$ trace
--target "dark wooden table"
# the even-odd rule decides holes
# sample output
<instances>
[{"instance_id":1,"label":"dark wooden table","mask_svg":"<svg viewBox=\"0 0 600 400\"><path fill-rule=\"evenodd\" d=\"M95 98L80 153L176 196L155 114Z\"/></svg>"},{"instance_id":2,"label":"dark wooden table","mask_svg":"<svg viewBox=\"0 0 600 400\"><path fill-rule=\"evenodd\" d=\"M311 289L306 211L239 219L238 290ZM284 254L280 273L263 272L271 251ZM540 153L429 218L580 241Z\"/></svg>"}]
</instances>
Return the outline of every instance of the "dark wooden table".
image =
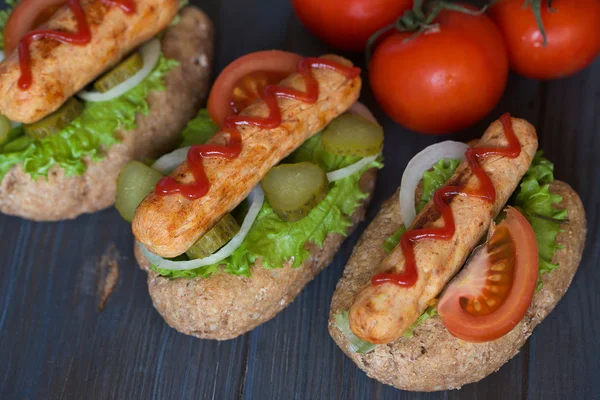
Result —
<instances>
[{"instance_id":1,"label":"dark wooden table","mask_svg":"<svg viewBox=\"0 0 600 400\"><path fill-rule=\"evenodd\" d=\"M367 221L344 245L332 264L311 283L293 303L273 320L238 339L220 343L185 336L168 327L153 308L146 288L146 275L135 265L130 228L113 209L61 223L34 223L11 217L0 216L1 259L0 274L0 399L181 399L196 398L233 399L427 398L538 399L600 399L600 276L596 270L600 257L600 59L588 69L572 78L549 82L539 82L512 76L501 104L485 121L461 134L443 138L417 135L394 124L379 110L366 84L361 97L385 126L386 135L386 167L379 175L378 186L367 218L372 219L382 201L391 195L399 184L404 166L417 151L439 140L477 138L489 123L505 111L530 120L537 128L543 150L555 164L557 177L570 183L580 194L588 213L589 231L583 262L567 294L515 358L490 377L457 391L433 394L417 394L398 391L368 378L337 348L326 329L331 296L352 249ZM209 0L196 2L213 18L217 33L215 71L219 71L238 56L255 50L277 48L313 55L334 51L306 32L293 13L288 0ZM98 267L105 252L119 252L119 280L103 311L98 312L97 282L103 272ZM362 66L361 55L350 57Z\"/></svg>"}]
</instances>

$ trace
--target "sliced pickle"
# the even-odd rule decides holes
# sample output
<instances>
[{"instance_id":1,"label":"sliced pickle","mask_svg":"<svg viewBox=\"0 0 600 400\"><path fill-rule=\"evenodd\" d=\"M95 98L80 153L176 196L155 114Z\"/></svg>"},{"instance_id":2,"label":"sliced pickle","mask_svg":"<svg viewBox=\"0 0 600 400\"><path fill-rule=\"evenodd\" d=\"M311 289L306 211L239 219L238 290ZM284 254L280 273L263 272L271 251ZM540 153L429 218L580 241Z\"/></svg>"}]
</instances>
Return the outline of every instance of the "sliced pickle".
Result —
<instances>
[{"instance_id":1,"label":"sliced pickle","mask_svg":"<svg viewBox=\"0 0 600 400\"><path fill-rule=\"evenodd\" d=\"M328 180L324 171L318 166L309 162L302 162L295 164L284 164L274 167L266 174L261 183L267 199L276 214L284 221L297 221L305 217L320 201L324 199L328 191Z\"/></svg>"},{"instance_id":2,"label":"sliced pickle","mask_svg":"<svg viewBox=\"0 0 600 400\"><path fill-rule=\"evenodd\" d=\"M361 116L354 114L343 114L331 122L322 133L321 140L324 148L331 153L344 156L356 156L365 157L375 155L381 150L383 144L384 136L382 127L375 123Z\"/></svg>"},{"instance_id":3,"label":"sliced pickle","mask_svg":"<svg viewBox=\"0 0 600 400\"><path fill-rule=\"evenodd\" d=\"M191 259L199 259L207 257L215 252L232 239L240 230L240 226L231 214L226 214L219 222L195 243L186 251L186 255Z\"/></svg>"},{"instance_id":4,"label":"sliced pickle","mask_svg":"<svg viewBox=\"0 0 600 400\"><path fill-rule=\"evenodd\" d=\"M163 176L161 173L138 161L133 161L125 165L121 171L117 180L116 200L115 207L124 219L131 222L137 207L148 194L153 191L156 184Z\"/></svg>"},{"instance_id":5,"label":"sliced pickle","mask_svg":"<svg viewBox=\"0 0 600 400\"><path fill-rule=\"evenodd\" d=\"M78 100L72 97L57 110L44 118L31 124L25 124L23 125L25 133L32 138L38 140L48 137L60 131L73 122L83 111L83 105Z\"/></svg>"},{"instance_id":6,"label":"sliced pickle","mask_svg":"<svg viewBox=\"0 0 600 400\"><path fill-rule=\"evenodd\" d=\"M96 91L103 93L122 83L130 78L143 68L143 59L139 52L135 52L128 57L118 65L98 79L93 86Z\"/></svg>"},{"instance_id":7,"label":"sliced pickle","mask_svg":"<svg viewBox=\"0 0 600 400\"><path fill-rule=\"evenodd\" d=\"M4 143L7 139L10 131L11 131L12 127L12 125L9 119L2 115L0 115L0 145Z\"/></svg>"}]
</instances>

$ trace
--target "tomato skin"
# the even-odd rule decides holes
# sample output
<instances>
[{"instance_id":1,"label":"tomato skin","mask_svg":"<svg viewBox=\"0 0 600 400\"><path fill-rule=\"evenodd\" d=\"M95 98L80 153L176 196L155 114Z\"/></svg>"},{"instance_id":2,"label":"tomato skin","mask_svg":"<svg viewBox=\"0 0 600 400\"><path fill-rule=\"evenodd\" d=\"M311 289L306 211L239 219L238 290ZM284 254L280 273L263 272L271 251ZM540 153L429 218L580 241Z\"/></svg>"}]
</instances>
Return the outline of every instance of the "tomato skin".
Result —
<instances>
[{"instance_id":1,"label":"tomato skin","mask_svg":"<svg viewBox=\"0 0 600 400\"><path fill-rule=\"evenodd\" d=\"M551 5L555 12L549 11L545 0L541 2L541 15L547 38L547 45L543 47L543 38L530 7L523 8L523 0L501 0L493 6L490 11L492 17L502 32L507 46L511 68L521 75L536 79L555 79L573 74L588 66L600 52L600 0L554 0Z\"/></svg>"},{"instance_id":2,"label":"tomato skin","mask_svg":"<svg viewBox=\"0 0 600 400\"><path fill-rule=\"evenodd\" d=\"M449 133L463 129L482 119L499 101L506 85L508 74L508 61L502 36L490 18L485 15L474 16L454 11L443 10L435 20L439 25L439 31L424 33L410 40L411 33L394 32L380 43L374 51L369 70L370 84L379 103L388 116L398 123L414 131L429 134Z\"/></svg>"},{"instance_id":3,"label":"tomato skin","mask_svg":"<svg viewBox=\"0 0 600 400\"><path fill-rule=\"evenodd\" d=\"M227 116L233 114L233 109L231 103L233 91L242 78L249 76L258 72L270 72L269 76L277 77L282 75L285 76L295 72L298 61L302 59L300 55L289 52L277 50L266 50L247 54L238 58L225 67L215 81L209 95L208 102L208 110L212 120L220 126Z\"/></svg>"},{"instance_id":4,"label":"tomato skin","mask_svg":"<svg viewBox=\"0 0 600 400\"><path fill-rule=\"evenodd\" d=\"M292 3L298 17L309 30L330 45L338 49L348 51L363 51L370 36L378 30L393 23L402 13L412 7L412 0L293 0Z\"/></svg>"},{"instance_id":5,"label":"tomato skin","mask_svg":"<svg viewBox=\"0 0 600 400\"><path fill-rule=\"evenodd\" d=\"M21 37L49 19L59 7L65 4L67 0L21 0L9 16L4 29L4 50L7 55L11 53L17 46Z\"/></svg>"},{"instance_id":6,"label":"tomato skin","mask_svg":"<svg viewBox=\"0 0 600 400\"><path fill-rule=\"evenodd\" d=\"M502 273L492 267L488 261L492 258L484 253L475 254L464 268L446 288L438 304L438 311L443 323L451 334L465 341L480 342L495 340L509 333L524 317L532 301L537 282L539 261L537 243L533 229L525 217L514 208L508 207L506 219L498 225L498 229L508 228L511 243L510 247L514 252L513 276L508 290L503 296L502 303L498 304L498 291L488 289L497 282L492 276L500 277ZM486 296L485 299L495 299L494 311L488 313L480 313L469 311L461 300L481 298L477 296ZM502 266L505 271L512 268L505 266L506 259L501 257L493 267Z\"/></svg>"}]
</instances>

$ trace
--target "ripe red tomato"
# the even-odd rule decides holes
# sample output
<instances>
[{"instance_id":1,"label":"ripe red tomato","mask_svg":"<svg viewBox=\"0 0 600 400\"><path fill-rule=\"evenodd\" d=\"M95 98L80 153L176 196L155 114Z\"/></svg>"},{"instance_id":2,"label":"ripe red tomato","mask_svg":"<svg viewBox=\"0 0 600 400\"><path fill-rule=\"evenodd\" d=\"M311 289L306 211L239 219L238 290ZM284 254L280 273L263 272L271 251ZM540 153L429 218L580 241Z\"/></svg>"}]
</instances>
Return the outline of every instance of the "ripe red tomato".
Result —
<instances>
[{"instance_id":1,"label":"ripe red tomato","mask_svg":"<svg viewBox=\"0 0 600 400\"><path fill-rule=\"evenodd\" d=\"M527 311L532 300L538 278L538 249L534 231L523 215L513 208L508 208L506 218L493 231L486 244L477 251L466 266L448 286L438 302L438 312L446 328L455 336L466 341L477 342L495 340L511 331L521 320Z\"/></svg>"},{"instance_id":2,"label":"ripe red tomato","mask_svg":"<svg viewBox=\"0 0 600 400\"><path fill-rule=\"evenodd\" d=\"M490 18L485 15L474 16L456 11L443 10L434 21L440 28L425 32L411 39L412 34L396 31L388 36L375 48L369 69L370 85L379 103L388 116L398 123L417 132L433 134L454 132L466 128L483 118L498 102L506 85L508 73L508 59L501 34Z\"/></svg>"},{"instance_id":3,"label":"ripe red tomato","mask_svg":"<svg viewBox=\"0 0 600 400\"><path fill-rule=\"evenodd\" d=\"M21 37L49 19L59 7L66 3L66 0L21 0L9 16L4 29L4 50L7 55L11 53L17 46Z\"/></svg>"},{"instance_id":4,"label":"ripe red tomato","mask_svg":"<svg viewBox=\"0 0 600 400\"><path fill-rule=\"evenodd\" d=\"M554 0L551 4L553 11L549 10L546 1L541 0L541 19L546 32L547 44L543 46L543 38L531 7L523 8L524 0L502 0L491 8L491 15L504 36L508 51L511 68L519 74L536 79L551 79L567 76L583 69L589 65L600 52L600 0Z\"/></svg>"},{"instance_id":5,"label":"ripe red tomato","mask_svg":"<svg viewBox=\"0 0 600 400\"><path fill-rule=\"evenodd\" d=\"M215 123L221 125L227 116L238 113L259 97L263 88L269 84L277 83L295 71L298 62L301 58L299 54L277 50L268 50L251 53L243 56L230 63L218 76L210 92L208 102L208 112Z\"/></svg>"},{"instance_id":6,"label":"ripe red tomato","mask_svg":"<svg viewBox=\"0 0 600 400\"><path fill-rule=\"evenodd\" d=\"M299 18L310 31L332 46L341 50L352 51L363 51L370 36L378 30L393 23L404 11L412 7L412 0L293 0L293 5Z\"/></svg>"}]
</instances>

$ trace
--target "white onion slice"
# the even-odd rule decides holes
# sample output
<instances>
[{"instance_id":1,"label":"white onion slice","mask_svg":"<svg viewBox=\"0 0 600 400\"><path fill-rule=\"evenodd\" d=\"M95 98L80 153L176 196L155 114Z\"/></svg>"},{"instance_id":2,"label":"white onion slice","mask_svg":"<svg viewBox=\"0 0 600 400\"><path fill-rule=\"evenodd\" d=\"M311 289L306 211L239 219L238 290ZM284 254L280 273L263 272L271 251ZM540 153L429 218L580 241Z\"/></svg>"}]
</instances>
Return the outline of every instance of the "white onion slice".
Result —
<instances>
[{"instance_id":1,"label":"white onion slice","mask_svg":"<svg viewBox=\"0 0 600 400\"><path fill-rule=\"evenodd\" d=\"M376 160L379 154L363 158L357 162L346 167L330 172L326 174L329 182L332 182L343 179L358 172L365 167L371 163Z\"/></svg>"},{"instance_id":2,"label":"white onion slice","mask_svg":"<svg viewBox=\"0 0 600 400\"><path fill-rule=\"evenodd\" d=\"M185 161L187 157L187 154L191 146L178 149L170 153L165 154L156 160L151 167L152 168L160 172L164 175L169 175L171 172Z\"/></svg>"},{"instance_id":3,"label":"white onion slice","mask_svg":"<svg viewBox=\"0 0 600 400\"><path fill-rule=\"evenodd\" d=\"M369 109L362 103L358 101L357 100L347 111L350 113L354 114L359 115L379 125L379 123Z\"/></svg>"},{"instance_id":4,"label":"white onion slice","mask_svg":"<svg viewBox=\"0 0 600 400\"><path fill-rule=\"evenodd\" d=\"M162 269L175 270L189 270L213 264L219 263L232 254L242 243L255 221L264 201L264 193L260 185L257 185L252 191L248 197L249 203L249 209L238 233L223 247L215 253L205 258L186 261L175 261L167 260L150 252L142 243L138 243L145 257L154 265Z\"/></svg>"},{"instance_id":5,"label":"white onion slice","mask_svg":"<svg viewBox=\"0 0 600 400\"><path fill-rule=\"evenodd\" d=\"M401 186L399 195L402 219L405 226L410 226L416 217L415 200L415 191L425 172L434 166L440 159L464 159L466 150L469 146L465 143L453 141L445 141L429 146L414 156L409 162L402 176Z\"/></svg>"},{"instance_id":6,"label":"white onion slice","mask_svg":"<svg viewBox=\"0 0 600 400\"><path fill-rule=\"evenodd\" d=\"M127 80L107 91L103 93L100 93L96 91L87 91L83 90L78 93L77 96L84 100L92 102L104 102L120 96L127 92L142 82L152 71L156 65L160 57L161 51L161 45L159 40L154 38L140 47L140 52L143 59L143 67L137 73Z\"/></svg>"}]
</instances>

